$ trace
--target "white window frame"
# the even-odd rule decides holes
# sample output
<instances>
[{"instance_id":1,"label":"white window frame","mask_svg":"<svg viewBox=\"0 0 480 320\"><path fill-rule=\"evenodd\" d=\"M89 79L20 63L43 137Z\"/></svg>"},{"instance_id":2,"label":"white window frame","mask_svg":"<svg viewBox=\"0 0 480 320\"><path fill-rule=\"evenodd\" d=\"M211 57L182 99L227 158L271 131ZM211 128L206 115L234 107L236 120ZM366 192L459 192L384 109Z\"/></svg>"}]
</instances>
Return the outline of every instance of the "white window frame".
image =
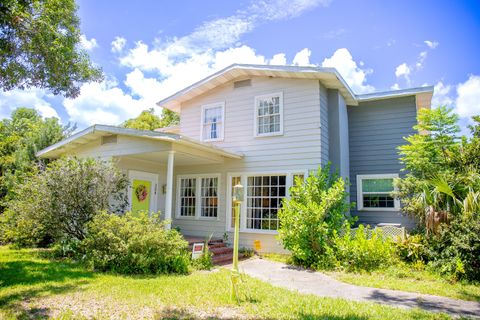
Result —
<instances>
[{"instance_id":1,"label":"white window frame","mask_svg":"<svg viewBox=\"0 0 480 320\"><path fill-rule=\"evenodd\" d=\"M357 175L356 179L357 189L357 209L360 211L400 211L400 199L394 198L394 208L367 208L363 206L363 199L362 180L367 179L394 179L399 178L399 174L368 174L364 175ZM394 191L397 191L397 189L394 184Z\"/></svg>"},{"instance_id":2,"label":"white window frame","mask_svg":"<svg viewBox=\"0 0 480 320\"><path fill-rule=\"evenodd\" d=\"M204 105L202 106L201 110L201 114L200 133L201 141L207 142L222 141L224 140L225 124L225 102L223 101L224 102L220 102ZM219 137L212 139L204 137L204 130L205 122L204 124L205 116L205 111L209 109L213 109L216 108L221 108L222 124L221 130L218 131Z\"/></svg>"},{"instance_id":3,"label":"white window frame","mask_svg":"<svg viewBox=\"0 0 480 320\"><path fill-rule=\"evenodd\" d=\"M240 232L244 233L259 234L271 234L275 235L278 234L278 230L264 230L247 228L247 188L248 177L257 176L269 176L286 175L286 191L285 198L290 199L290 189L293 184L293 176L299 174L304 174L305 180L309 173L308 169L303 170L290 170L278 172L276 171L250 172L247 173L243 172L231 172L227 173L227 177L226 218L226 232L234 232L234 228L231 227L232 221L232 177L240 177L241 183L245 187L244 198L240 210Z\"/></svg>"},{"instance_id":4,"label":"white window frame","mask_svg":"<svg viewBox=\"0 0 480 320\"><path fill-rule=\"evenodd\" d=\"M284 130L283 117L283 105L284 107L283 98L283 92L278 92L276 93L272 93L263 95L255 96L254 101L254 137L265 137L278 136L283 135ZM261 99L276 97L278 96L279 98L279 107L280 125L280 129L278 132L264 133L258 133L258 107L259 109L258 101Z\"/></svg>"},{"instance_id":5,"label":"white window frame","mask_svg":"<svg viewBox=\"0 0 480 320\"><path fill-rule=\"evenodd\" d=\"M221 213L220 208L221 208L220 204L222 200L221 195L222 186L221 177L220 173L213 173L211 174L197 174L177 175L176 205L176 209L175 218L183 220L219 220ZM218 200L217 207L217 217L207 217L201 216L201 182L202 178L217 178L217 196ZM181 208L181 179L196 179L195 192L195 216L180 216Z\"/></svg>"}]
</instances>

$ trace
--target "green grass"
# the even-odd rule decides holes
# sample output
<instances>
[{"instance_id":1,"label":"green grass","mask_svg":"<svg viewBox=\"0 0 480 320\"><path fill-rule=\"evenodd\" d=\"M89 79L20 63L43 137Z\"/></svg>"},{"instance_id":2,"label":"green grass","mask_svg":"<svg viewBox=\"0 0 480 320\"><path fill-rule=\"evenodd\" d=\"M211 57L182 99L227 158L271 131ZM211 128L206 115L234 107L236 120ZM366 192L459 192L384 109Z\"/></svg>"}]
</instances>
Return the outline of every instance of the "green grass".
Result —
<instances>
[{"instance_id":1,"label":"green grass","mask_svg":"<svg viewBox=\"0 0 480 320\"><path fill-rule=\"evenodd\" d=\"M321 271L339 280L348 283L356 285L379 288L398 290L442 296L471 301L480 301L480 284L475 284L460 282L450 281L438 275L426 270L418 270L405 264L399 264L383 270L379 270L369 273L353 273L338 271ZM291 263L291 255L285 254L266 254L261 254L262 258L284 263Z\"/></svg>"},{"instance_id":2,"label":"green grass","mask_svg":"<svg viewBox=\"0 0 480 320\"><path fill-rule=\"evenodd\" d=\"M339 299L321 298L310 295L305 295L274 287L261 281L246 276L240 287L242 293L240 306L230 300L229 272L224 269L208 272L196 272L190 275L178 276L124 276L90 272L73 263L49 260L43 257L40 250L13 250L0 246L0 319L51 317L61 319L77 319L83 317L101 319L113 317L118 318L153 318L188 319L209 316L213 318L222 316L230 318L281 319L447 319L445 315L433 314L418 310L406 310L373 304L353 302Z\"/></svg>"}]
</instances>

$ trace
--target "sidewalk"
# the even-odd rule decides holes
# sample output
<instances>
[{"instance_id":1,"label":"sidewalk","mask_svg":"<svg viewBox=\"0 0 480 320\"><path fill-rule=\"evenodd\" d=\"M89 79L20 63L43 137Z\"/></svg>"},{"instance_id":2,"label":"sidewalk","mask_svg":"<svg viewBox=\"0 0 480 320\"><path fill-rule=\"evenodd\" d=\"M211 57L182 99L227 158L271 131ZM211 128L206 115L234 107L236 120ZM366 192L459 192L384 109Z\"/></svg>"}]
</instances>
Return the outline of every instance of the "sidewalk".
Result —
<instances>
[{"instance_id":1,"label":"sidewalk","mask_svg":"<svg viewBox=\"0 0 480 320\"><path fill-rule=\"evenodd\" d=\"M273 285L283 287L303 293L327 297L340 298L358 301L379 303L404 308L419 308L433 312L442 312L457 316L464 316L480 318L480 302L458 300L444 297L393 290L356 286L338 281L322 273L310 271L281 263L257 258L240 262L240 271L250 276L267 282Z\"/></svg>"}]
</instances>

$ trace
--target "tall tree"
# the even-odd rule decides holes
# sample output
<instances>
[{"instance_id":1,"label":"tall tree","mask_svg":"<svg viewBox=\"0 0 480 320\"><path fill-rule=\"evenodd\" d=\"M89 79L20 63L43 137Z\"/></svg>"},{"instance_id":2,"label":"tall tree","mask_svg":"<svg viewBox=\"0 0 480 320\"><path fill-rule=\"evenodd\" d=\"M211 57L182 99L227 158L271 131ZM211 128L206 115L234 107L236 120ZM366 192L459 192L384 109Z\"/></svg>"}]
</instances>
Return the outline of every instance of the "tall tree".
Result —
<instances>
[{"instance_id":1,"label":"tall tree","mask_svg":"<svg viewBox=\"0 0 480 320\"><path fill-rule=\"evenodd\" d=\"M161 116L156 115L153 108L151 108L141 112L141 113L138 117L130 119L126 121L122 124L123 127L141 130L154 130L160 128L171 126L179 124L179 118L178 114L174 112L164 108Z\"/></svg>"},{"instance_id":2,"label":"tall tree","mask_svg":"<svg viewBox=\"0 0 480 320\"><path fill-rule=\"evenodd\" d=\"M74 128L70 125L62 126L56 118L51 118L43 119L36 110L27 108L17 108L12 114L10 118L0 121L0 211L1 213L5 201L9 200L15 196L15 186L27 176L34 171L37 161L36 152L44 148L61 140L70 134Z\"/></svg>"},{"instance_id":3,"label":"tall tree","mask_svg":"<svg viewBox=\"0 0 480 320\"><path fill-rule=\"evenodd\" d=\"M17 88L22 89L33 87L49 89L55 94L61 94L70 98L78 96L80 92L80 85L85 82L94 81L100 81L103 77L100 69L91 63L87 54L80 46L80 23L77 13L77 6L74 0L1 0L0 5L0 87L5 91Z\"/></svg>"}]
</instances>

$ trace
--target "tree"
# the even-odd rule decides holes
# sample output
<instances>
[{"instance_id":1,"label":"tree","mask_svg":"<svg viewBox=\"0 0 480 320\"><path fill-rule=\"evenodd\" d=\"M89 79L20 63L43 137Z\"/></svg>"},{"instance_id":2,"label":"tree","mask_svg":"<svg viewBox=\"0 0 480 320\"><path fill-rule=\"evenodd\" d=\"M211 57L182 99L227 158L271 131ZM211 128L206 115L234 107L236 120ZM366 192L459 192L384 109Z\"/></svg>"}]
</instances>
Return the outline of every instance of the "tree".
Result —
<instances>
[{"instance_id":1,"label":"tree","mask_svg":"<svg viewBox=\"0 0 480 320\"><path fill-rule=\"evenodd\" d=\"M74 0L3 0L0 6L0 87L5 91L17 88L22 89L33 87L49 89L55 94L61 94L70 98L78 96L80 92L80 85L85 82L103 80L101 69L92 65L86 52L80 46L80 21L76 14L77 6Z\"/></svg>"},{"instance_id":2,"label":"tree","mask_svg":"<svg viewBox=\"0 0 480 320\"><path fill-rule=\"evenodd\" d=\"M141 130L154 130L160 128L171 126L179 124L179 118L178 114L174 112L164 108L160 117L155 114L153 108L142 111L138 117L130 119L126 121L122 124L123 127Z\"/></svg>"},{"instance_id":3,"label":"tree","mask_svg":"<svg viewBox=\"0 0 480 320\"><path fill-rule=\"evenodd\" d=\"M2 212L6 201L14 198L16 189L15 185L20 184L27 177L34 172L40 160L35 156L36 152L57 142L70 135L74 128L69 125L63 126L59 123L57 118L51 118L43 119L36 110L27 108L18 108L12 112L11 117L0 121L0 213ZM40 161L45 165L46 160Z\"/></svg>"},{"instance_id":4,"label":"tree","mask_svg":"<svg viewBox=\"0 0 480 320\"><path fill-rule=\"evenodd\" d=\"M312 174L306 178L305 183L297 180L290 190L290 198L284 200L282 207L278 213L280 222L279 235L284 247L292 253L293 258L296 263L309 267L313 265L322 265L329 263L327 255L331 249L334 233L339 231L347 219L346 215L350 207L347 201L348 194L345 190L345 181L336 174L331 174L329 165L318 170L316 174Z\"/></svg>"},{"instance_id":5,"label":"tree","mask_svg":"<svg viewBox=\"0 0 480 320\"><path fill-rule=\"evenodd\" d=\"M94 216L103 211L114 213L124 213L127 205L126 190L128 179L112 162L106 162L94 159L62 158L51 163L43 170L38 171L32 175L21 185L17 185L17 192L19 196L8 203L8 207L0 223L0 229L3 235L3 241L25 246L39 245L63 239L72 240L82 240L86 234L86 224L92 220Z\"/></svg>"}]
</instances>

